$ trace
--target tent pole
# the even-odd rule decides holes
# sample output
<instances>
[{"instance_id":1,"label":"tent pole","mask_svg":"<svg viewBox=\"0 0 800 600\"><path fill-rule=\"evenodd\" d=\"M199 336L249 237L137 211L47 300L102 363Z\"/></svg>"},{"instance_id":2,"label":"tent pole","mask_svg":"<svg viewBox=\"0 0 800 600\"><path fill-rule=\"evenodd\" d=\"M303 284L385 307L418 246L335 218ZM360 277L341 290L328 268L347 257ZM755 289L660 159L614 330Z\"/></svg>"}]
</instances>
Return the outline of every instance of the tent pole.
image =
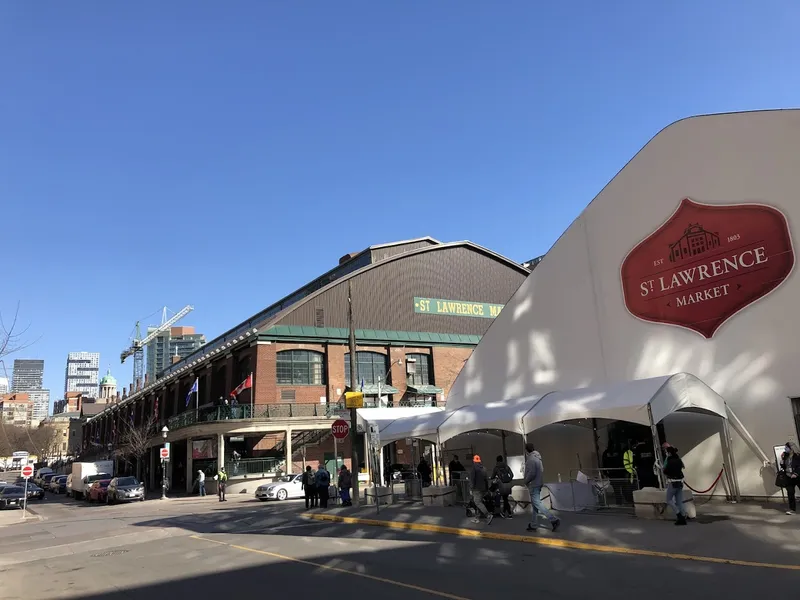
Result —
<instances>
[{"instance_id":1,"label":"tent pole","mask_svg":"<svg viewBox=\"0 0 800 600\"><path fill-rule=\"evenodd\" d=\"M661 467L663 466L664 462L656 424L654 422L650 403L648 402L647 406L655 454L658 468L656 473L658 478L661 489L666 489L664 475Z\"/></svg>"},{"instance_id":2,"label":"tent pole","mask_svg":"<svg viewBox=\"0 0 800 600\"><path fill-rule=\"evenodd\" d=\"M599 470L602 468L601 461L601 456L599 443L599 439L597 427L597 419L593 417L592 424L594 443L596 463Z\"/></svg>"},{"instance_id":3,"label":"tent pole","mask_svg":"<svg viewBox=\"0 0 800 600\"><path fill-rule=\"evenodd\" d=\"M502 453L503 455L504 461L507 462L507 457L506 436L506 432L503 430L501 430Z\"/></svg>"},{"instance_id":4,"label":"tent pole","mask_svg":"<svg viewBox=\"0 0 800 600\"><path fill-rule=\"evenodd\" d=\"M738 477L735 460L732 440L729 423L727 418L723 418L723 427L726 444L728 451L728 464L730 468L729 476L733 485L734 498L737 502L741 502L741 498Z\"/></svg>"}]
</instances>

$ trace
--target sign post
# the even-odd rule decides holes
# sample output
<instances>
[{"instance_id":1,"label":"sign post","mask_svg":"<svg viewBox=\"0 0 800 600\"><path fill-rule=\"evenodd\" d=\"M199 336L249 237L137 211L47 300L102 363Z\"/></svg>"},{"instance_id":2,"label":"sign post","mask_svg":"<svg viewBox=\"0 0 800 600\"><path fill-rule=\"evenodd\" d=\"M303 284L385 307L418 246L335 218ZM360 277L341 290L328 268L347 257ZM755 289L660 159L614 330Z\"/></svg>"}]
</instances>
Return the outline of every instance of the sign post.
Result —
<instances>
[{"instance_id":1,"label":"sign post","mask_svg":"<svg viewBox=\"0 0 800 600\"><path fill-rule=\"evenodd\" d=\"M166 445L160 449L160 454L162 469L162 494L161 499L166 501L166 465L170 458L170 448L168 444L164 444Z\"/></svg>"},{"instance_id":2,"label":"sign post","mask_svg":"<svg viewBox=\"0 0 800 600\"><path fill-rule=\"evenodd\" d=\"M335 465L334 470L337 471L339 467L338 460L338 441L346 439L350 431L350 426L344 419L338 419L331 425L331 431L334 438L334 461Z\"/></svg>"},{"instance_id":3,"label":"sign post","mask_svg":"<svg viewBox=\"0 0 800 600\"><path fill-rule=\"evenodd\" d=\"M380 510L380 499L378 493L378 480L380 477L380 466L382 462L381 460L379 464L380 440L379 427L375 424L369 424L369 440L371 448L373 481L373 490L376 506L376 514L379 514Z\"/></svg>"},{"instance_id":4,"label":"sign post","mask_svg":"<svg viewBox=\"0 0 800 600\"><path fill-rule=\"evenodd\" d=\"M27 499L28 479L32 476L34 471L33 466L28 464L22 467L21 471L21 475L25 481L24 491L23 506L23 521L26 517L27 505Z\"/></svg>"}]
</instances>

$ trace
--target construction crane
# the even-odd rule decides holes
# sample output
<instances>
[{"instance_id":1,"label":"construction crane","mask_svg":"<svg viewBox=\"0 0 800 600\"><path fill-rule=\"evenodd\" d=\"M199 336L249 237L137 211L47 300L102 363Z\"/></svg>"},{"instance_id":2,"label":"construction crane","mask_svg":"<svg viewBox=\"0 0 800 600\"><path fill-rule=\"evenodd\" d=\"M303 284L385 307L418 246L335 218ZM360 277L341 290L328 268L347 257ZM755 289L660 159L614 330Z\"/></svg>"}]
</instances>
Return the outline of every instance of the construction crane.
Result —
<instances>
[{"instance_id":1,"label":"construction crane","mask_svg":"<svg viewBox=\"0 0 800 600\"><path fill-rule=\"evenodd\" d=\"M160 334L169 328L193 310L193 306L188 305L166 320L166 307L164 307L162 317L162 323L155 329L149 333L143 338L141 337L140 322L136 321L133 339L130 347L121 352L120 358L123 365L128 357L134 356L133 382L136 390L143 385L144 371L144 349L146 345Z\"/></svg>"}]
</instances>

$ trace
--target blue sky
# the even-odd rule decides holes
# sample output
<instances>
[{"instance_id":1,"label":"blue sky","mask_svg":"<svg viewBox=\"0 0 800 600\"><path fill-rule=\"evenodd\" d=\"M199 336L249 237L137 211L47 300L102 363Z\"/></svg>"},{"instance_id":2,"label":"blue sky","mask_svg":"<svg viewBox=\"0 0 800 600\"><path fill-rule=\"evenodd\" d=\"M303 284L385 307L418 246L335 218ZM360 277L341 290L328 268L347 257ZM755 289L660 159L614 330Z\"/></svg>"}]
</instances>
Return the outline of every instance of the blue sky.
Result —
<instances>
[{"instance_id":1,"label":"blue sky","mask_svg":"<svg viewBox=\"0 0 800 600\"><path fill-rule=\"evenodd\" d=\"M18 302L33 345L19 356L46 359L45 380L55 398L63 394L65 357L72 350L98 351L121 382L129 382L133 365L117 360L137 320L165 306L196 306L186 323L213 337L333 266L340 255L380 242L430 235L445 241L469 239L520 261L544 253L601 188L645 142L671 121L698 113L798 106L799 9L788 2L540 2L410 1L396 2L173 2L4 2L0 7L0 205L4 232L0 308L7 316Z\"/></svg>"}]
</instances>

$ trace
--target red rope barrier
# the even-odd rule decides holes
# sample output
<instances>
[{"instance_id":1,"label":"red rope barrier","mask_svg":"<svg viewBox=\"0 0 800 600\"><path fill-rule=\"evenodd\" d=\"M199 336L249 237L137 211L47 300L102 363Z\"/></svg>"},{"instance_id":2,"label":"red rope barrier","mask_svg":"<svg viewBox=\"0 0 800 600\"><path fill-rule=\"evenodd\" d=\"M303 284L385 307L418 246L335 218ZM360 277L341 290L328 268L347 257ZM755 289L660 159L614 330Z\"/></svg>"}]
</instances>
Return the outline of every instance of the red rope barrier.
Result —
<instances>
[{"instance_id":1,"label":"red rope barrier","mask_svg":"<svg viewBox=\"0 0 800 600\"><path fill-rule=\"evenodd\" d=\"M715 488L719 481L724 471L724 466L720 471L718 475L710 487L703 491L696 490L690 486L684 480L684 484L685 484L687 488L696 494L703 494L707 493Z\"/></svg>"}]
</instances>

